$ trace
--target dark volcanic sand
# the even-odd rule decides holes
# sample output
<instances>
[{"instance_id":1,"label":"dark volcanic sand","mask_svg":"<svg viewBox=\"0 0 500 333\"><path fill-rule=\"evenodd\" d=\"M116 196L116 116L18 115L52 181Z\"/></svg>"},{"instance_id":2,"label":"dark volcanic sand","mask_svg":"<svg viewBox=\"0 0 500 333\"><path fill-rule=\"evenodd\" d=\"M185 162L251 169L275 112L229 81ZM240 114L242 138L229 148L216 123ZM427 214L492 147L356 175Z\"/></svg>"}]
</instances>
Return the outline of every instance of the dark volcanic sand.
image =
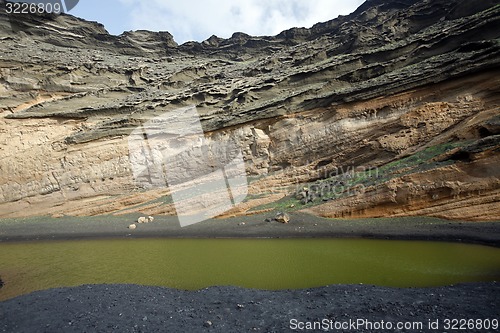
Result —
<instances>
[{"instance_id":1,"label":"dark volcanic sand","mask_svg":"<svg viewBox=\"0 0 500 333\"><path fill-rule=\"evenodd\" d=\"M445 330L444 319L500 319L500 283L481 283L435 288L390 288L356 285L344 285L292 291L263 291L229 287L214 287L197 291L183 291L164 288L129 285L102 285L46 290L0 302L0 332L254 332L292 332L290 320L295 319L301 322L325 321L326 325L331 320L348 324L350 320L366 319L374 325L384 322L423 322L423 329L408 330L355 328L344 330L331 329L330 332L492 332L492 330ZM157 217L154 223L139 226L132 231L125 228L136 220L136 216L77 218L70 217L61 219L41 218L0 220L0 242L45 239L72 239L114 237L356 237L391 239L410 239L463 241L500 246L500 223L464 223L428 218L333 220L323 219L300 213L291 213L292 221L287 225L274 222L264 222L265 218L273 215L261 215L221 220L216 219L181 229L175 218ZM437 330L428 328L428 320L440 322Z\"/></svg>"},{"instance_id":2,"label":"dark volcanic sand","mask_svg":"<svg viewBox=\"0 0 500 333\"><path fill-rule=\"evenodd\" d=\"M132 285L97 285L47 290L16 298L0 303L0 331L7 332L222 332L292 332L290 320L295 319L302 322L329 320L347 323L351 320L366 319L372 323L391 322L394 326L398 322L423 322L423 329L409 330L385 329L381 330L371 329L361 326L353 330L337 330L333 327L332 332L446 332L444 320L456 318L479 319L484 318L499 319L500 283L483 283L434 288L412 289L400 289L358 285L347 286L343 285L292 291L269 291L251 290L232 287L214 287L192 292L164 288ZM434 321L439 320L439 330L428 329L429 320ZM460 332L492 332L493 330L465 329Z\"/></svg>"},{"instance_id":3,"label":"dark volcanic sand","mask_svg":"<svg viewBox=\"0 0 500 333\"><path fill-rule=\"evenodd\" d=\"M264 237L275 238L300 237L331 237L340 238L351 237L414 240L460 241L500 246L500 222L461 222L425 217L386 218L366 219L326 219L299 212L290 213L291 221L288 225L275 222L265 222L265 218L273 218L275 213L271 213L224 219L214 219L181 228L176 217L166 216L156 216L153 223L138 225L136 230L129 230L128 226L136 221L139 215L82 217L67 217L56 219L48 217L9 219L0 220L0 241L17 241L36 240L126 237L209 238L224 238L228 237L241 238L249 237L258 238Z\"/></svg>"}]
</instances>

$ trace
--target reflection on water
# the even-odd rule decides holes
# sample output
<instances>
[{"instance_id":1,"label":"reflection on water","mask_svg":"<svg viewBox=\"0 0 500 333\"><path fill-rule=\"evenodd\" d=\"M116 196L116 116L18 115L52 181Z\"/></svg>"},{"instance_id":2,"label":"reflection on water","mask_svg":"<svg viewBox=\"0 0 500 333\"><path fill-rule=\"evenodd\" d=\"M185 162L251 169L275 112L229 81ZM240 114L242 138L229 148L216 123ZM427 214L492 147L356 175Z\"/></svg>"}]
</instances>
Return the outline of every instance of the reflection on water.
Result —
<instances>
[{"instance_id":1,"label":"reflection on water","mask_svg":"<svg viewBox=\"0 0 500 333\"><path fill-rule=\"evenodd\" d=\"M313 287L334 284L354 284L359 283L401 287L416 287L445 285L466 282L500 280L500 249L491 247L453 243L410 241L397 241L350 239L123 239L119 240L99 240L17 243L0 244L0 275L5 284L0 291L0 300L35 291L55 287L107 283L126 283L164 286L182 289L196 289L216 285L229 285L265 289L287 289Z\"/></svg>"}]
</instances>

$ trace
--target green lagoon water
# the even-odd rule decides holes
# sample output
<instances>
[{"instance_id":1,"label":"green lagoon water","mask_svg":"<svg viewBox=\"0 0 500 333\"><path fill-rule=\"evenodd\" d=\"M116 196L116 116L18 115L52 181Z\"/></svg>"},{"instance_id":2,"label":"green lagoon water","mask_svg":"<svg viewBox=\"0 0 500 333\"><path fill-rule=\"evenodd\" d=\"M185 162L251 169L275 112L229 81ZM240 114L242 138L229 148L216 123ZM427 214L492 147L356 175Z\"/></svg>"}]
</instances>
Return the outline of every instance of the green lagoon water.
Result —
<instances>
[{"instance_id":1,"label":"green lagoon water","mask_svg":"<svg viewBox=\"0 0 500 333\"><path fill-rule=\"evenodd\" d=\"M119 283L163 286L191 290L217 285L227 285L263 289L290 289L314 287L332 284L369 284L399 287L419 287L445 285L467 282L489 281L500 280L500 248L466 244L437 242L351 239L120 239L107 240L55 241L0 244L0 275L5 284L0 291L0 300L48 288L88 284Z\"/></svg>"}]
</instances>

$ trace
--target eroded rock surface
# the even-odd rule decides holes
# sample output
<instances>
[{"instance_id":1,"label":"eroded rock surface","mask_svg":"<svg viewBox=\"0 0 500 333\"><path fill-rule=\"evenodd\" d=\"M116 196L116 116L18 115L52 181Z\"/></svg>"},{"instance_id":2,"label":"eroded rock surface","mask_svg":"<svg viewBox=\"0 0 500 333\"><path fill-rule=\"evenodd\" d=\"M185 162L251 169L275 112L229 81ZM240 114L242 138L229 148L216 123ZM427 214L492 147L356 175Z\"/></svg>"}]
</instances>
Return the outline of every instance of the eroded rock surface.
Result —
<instances>
[{"instance_id":1,"label":"eroded rock surface","mask_svg":"<svg viewBox=\"0 0 500 333\"><path fill-rule=\"evenodd\" d=\"M145 190L133 181L126 137L136 128L153 117L190 105L196 105L208 143L235 140L241 148L247 172L251 180L249 198L231 213L240 214L294 192L289 187L332 176L331 171L349 167L378 168L428 148L451 142L465 142L464 147L499 134L500 74L500 6L494 1L482 1L473 5L459 0L409 0L391 1L369 0L352 14L309 28L293 28L273 37L255 37L236 32L229 40L213 36L206 41L177 45L170 34L141 31L112 36L101 25L66 15L52 15L8 17L2 7L0 17L0 217L52 214L87 215L140 211L146 214L175 214L167 189ZM372 184L362 193L333 200L309 210L325 216L433 215L450 218L482 219L500 219L499 204L498 139L487 148L461 155L453 162Z\"/></svg>"}]
</instances>

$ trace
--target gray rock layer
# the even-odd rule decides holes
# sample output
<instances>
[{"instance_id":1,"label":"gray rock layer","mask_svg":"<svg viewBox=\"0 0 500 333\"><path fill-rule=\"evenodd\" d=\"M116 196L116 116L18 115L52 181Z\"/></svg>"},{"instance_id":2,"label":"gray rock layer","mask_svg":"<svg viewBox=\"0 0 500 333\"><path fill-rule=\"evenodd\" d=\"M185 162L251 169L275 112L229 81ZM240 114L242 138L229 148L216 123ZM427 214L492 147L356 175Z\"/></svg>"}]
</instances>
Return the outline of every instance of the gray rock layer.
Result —
<instances>
[{"instance_id":1,"label":"gray rock layer","mask_svg":"<svg viewBox=\"0 0 500 333\"><path fill-rule=\"evenodd\" d=\"M229 40L214 36L201 43L193 42L177 45L170 34L144 31L126 32L119 36L110 36L100 24L65 15L10 16L0 9L0 206L0 216L25 215L29 212L95 214L119 210L128 204L106 203L106 208L92 209L86 200L130 194L141 189L133 182L126 137L137 127L155 117L186 106L196 106L208 142L236 141L241 148L248 176L270 176L269 187L321 178L317 174L342 166L378 166L436 143L477 138L493 127L488 122L498 113L500 50L500 6L494 1L482 1L473 5L459 0L409 0L391 1L369 0L353 13L312 27L291 29L272 37L255 37L236 32ZM54 208L68 202L80 202L80 208Z\"/></svg>"}]
</instances>

